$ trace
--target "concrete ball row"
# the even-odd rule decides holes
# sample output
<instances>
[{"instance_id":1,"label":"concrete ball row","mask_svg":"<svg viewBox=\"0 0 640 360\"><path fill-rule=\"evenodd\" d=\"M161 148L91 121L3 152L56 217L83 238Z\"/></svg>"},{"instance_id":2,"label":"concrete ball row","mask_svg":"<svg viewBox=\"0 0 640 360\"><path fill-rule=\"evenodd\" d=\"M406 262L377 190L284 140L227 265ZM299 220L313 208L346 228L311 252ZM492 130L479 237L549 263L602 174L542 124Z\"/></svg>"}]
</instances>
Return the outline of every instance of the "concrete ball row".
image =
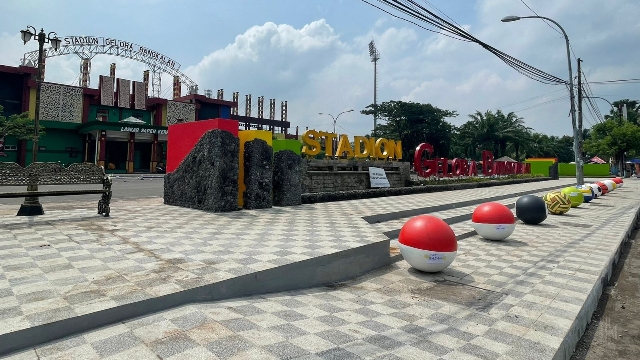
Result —
<instances>
[{"instance_id":1,"label":"concrete ball row","mask_svg":"<svg viewBox=\"0 0 640 360\"><path fill-rule=\"evenodd\" d=\"M485 239L495 241L505 240L514 232L517 218L527 225L536 225L541 223L547 218L547 214L559 215L567 212L572 208L596 199L623 186L623 179L615 178L576 187L572 186L548 193L541 198L534 195L526 195L519 198L516 202L516 217L512 212L507 206L496 202L489 202L481 204L474 210L471 221L473 227L478 234ZM440 272L449 266L454 260L457 254L457 240L454 232L448 224L440 218L430 215L421 215L411 219L404 224L399 235L400 250L403 257L413 268L425 272Z\"/></svg>"}]
</instances>

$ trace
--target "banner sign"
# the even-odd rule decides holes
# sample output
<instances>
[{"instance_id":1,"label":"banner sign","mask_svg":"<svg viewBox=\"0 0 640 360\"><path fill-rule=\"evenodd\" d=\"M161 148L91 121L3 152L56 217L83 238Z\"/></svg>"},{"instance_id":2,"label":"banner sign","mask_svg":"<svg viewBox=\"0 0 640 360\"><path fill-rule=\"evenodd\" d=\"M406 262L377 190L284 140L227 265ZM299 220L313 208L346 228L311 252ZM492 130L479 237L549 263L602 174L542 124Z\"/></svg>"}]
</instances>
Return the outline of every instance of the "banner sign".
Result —
<instances>
[{"instance_id":1,"label":"banner sign","mask_svg":"<svg viewBox=\"0 0 640 360\"><path fill-rule=\"evenodd\" d=\"M4 152L4 137L0 137L0 156L6 157L7 156Z\"/></svg>"},{"instance_id":2,"label":"banner sign","mask_svg":"<svg viewBox=\"0 0 640 360\"><path fill-rule=\"evenodd\" d=\"M370 184L372 188L390 187L390 184L386 175L384 169L375 167L369 167Z\"/></svg>"},{"instance_id":3,"label":"banner sign","mask_svg":"<svg viewBox=\"0 0 640 360\"><path fill-rule=\"evenodd\" d=\"M140 133L165 135L168 134L168 130L162 129L145 128L133 127L121 127L120 131L125 132Z\"/></svg>"},{"instance_id":4,"label":"banner sign","mask_svg":"<svg viewBox=\"0 0 640 360\"><path fill-rule=\"evenodd\" d=\"M469 161L462 158L455 158L451 160L447 158L430 158L433 152L433 146L426 143L422 143L416 149L414 157L414 169L417 175L424 178L428 178L433 176L444 177L478 176L478 164L473 160ZM522 163L503 161L495 161L492 152L483 149L482 154L482 172L483 176L518 174L531 174L531 168L529 163Z\"/></svg>"}]
</instances>

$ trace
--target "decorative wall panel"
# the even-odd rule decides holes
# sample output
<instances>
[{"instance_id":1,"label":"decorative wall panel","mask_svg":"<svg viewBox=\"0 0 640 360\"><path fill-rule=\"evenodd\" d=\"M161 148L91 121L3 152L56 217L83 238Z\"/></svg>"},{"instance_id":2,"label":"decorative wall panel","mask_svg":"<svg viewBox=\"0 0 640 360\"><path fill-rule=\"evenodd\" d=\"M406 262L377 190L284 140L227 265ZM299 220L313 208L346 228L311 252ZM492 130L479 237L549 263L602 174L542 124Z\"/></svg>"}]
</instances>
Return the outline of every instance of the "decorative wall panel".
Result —
<instances>
[{"instance_id":1,"label":"decorative wall panel","mask_svg":"<svg viewBox=\"0 0 640 360\"><path fill-rule=\"evenodd\" d=\"M134 108L140 110L145 110L146 108L146 101L147 95L145 91L145 84L142 82L133 81L134 101Z\"/></svg>"},{"instance_id":2,"label":"decorative wall panel","mask_svg":"<svg viewBox=\"0 0 640 360\"><path fill-rule=\"evenodd\" d=\"M110 106L114 106L114 93L115 89L114 88L115 78L107 76L102 76L101 74L100 79L100 89L101 105Z\"/></svg>"},{"instance_id":3,"label":"decorative wall panel","mask_svg":"<svg viewBox=\"0 0 640 360\"><path fill-rule=\"evenodd\" d=\"M183 122L191 122L195 121L195 112L196 108L195 104L187 103L172 101L167 101L167 125L172 125L178 123L180 119Z\"/></svg>"},{"instance_id":4,"label":"decorative wall panel","mask_svg":"<svg viewBox=\"0 0 640 360\"><path fill-rule=\"evenodd\" d=\"M83 90L79 88L54 84L43 83L41 89L41 101L39 119L44 120L77 123L82 123L83 97Z\"/></svg>"},{"instance_id":5,"label":"decorative wall panel","mask_svg":"<svg viewBox=\"0 0 640 360\"><path fill-rule=\"evenodd\" d=\"M130 96L131 92L131 81L124 79L118 79L117 93L118 95L118 107L130 108L131 106L130 102L131 102Z\"/></svg>"}]
</instances>

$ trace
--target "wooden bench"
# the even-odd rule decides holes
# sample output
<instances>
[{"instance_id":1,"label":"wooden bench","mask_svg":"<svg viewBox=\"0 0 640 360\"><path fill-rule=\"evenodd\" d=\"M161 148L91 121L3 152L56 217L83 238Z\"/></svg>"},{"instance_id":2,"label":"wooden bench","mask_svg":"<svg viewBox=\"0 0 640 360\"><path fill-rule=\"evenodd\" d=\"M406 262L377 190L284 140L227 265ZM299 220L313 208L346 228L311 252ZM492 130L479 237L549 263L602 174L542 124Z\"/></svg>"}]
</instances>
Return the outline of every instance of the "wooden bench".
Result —
<instances>
[{"instance_id":1,"label":"wooden bench","mask_svg":"<svg viewBox=\"0 0 640 360\"><path fill-rule=\"evenodd\" d=\"M91 194L101 194L102 196L98 203L98 213L107 217L110 213L110 205L112 180L105 172L103 167L90 163L76 163L65 168L58 163L52 163L36 162L24 168L16 163L0 162L0 186L53 185L100 184L103 189L69 190L28 191L22 192L0 192L0 198L22 198L50 196L84 195Z\"/></svg>"}]
</instances>

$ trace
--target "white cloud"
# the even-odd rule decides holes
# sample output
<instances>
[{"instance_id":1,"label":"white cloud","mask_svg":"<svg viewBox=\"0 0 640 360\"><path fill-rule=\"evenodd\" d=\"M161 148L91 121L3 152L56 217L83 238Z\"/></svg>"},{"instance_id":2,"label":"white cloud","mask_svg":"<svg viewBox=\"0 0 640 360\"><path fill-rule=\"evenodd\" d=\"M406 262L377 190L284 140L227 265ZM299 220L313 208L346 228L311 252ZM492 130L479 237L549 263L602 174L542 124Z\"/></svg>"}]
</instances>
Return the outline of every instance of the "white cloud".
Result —
<instances>
[{"instance_id":1,"label":"white cloud","mask_svg":"<svg viewBox=\"0 0 640 360\"><path fill-rule=\"evenodd\" d=\"M277 99L278 115L280 101L288 100L289 118L293 125L330 128L331 118L318 115L319 111L334 114L350 109L357 110L340 116L339 124L352 134L369 133L373 118L359 114L373 99L373 65L370 61L367 45L373 38L382 55L378 67L378 101L407 100L428 103L449 110L455 110L461 115L452 121L455 125L466 121L468 114L500 107L505 111L516 111L530 126L539 131L559 135L571 133L568 101L562 87L541 84L522 75L476 44L462 42L429 32L381 13L369 24L360 26L358 31L350 30L355 36L345 37L341 29L324 19L307 19L307 24L298 26L271 22L249 27L221 49L212 49L201 43L192 50L203 55L197 64L183 64L182 70L199 85L200 91L224 88L227 100L233 91L239 91L243 103L245 94L253 94L255 115L258 95ZM636 19L640 17L640 9L632 0L582 1L578 4L554 0L527 2L541 15L556 19L567 31L575 54L584 60L584 71L590 81L640 77L634 60L640 56L640 51L633 42L640 34ZM539 20L527 19L512 23L503 23L499 20L506 15L533 15L521 2L509 0L478 0L463 25L481 40L532 65L561 78L567 78L566 55L563 37ZM124 59L97 55L92 64L92 85L97 85L97 75L107 73L111 62L117 62L117 76L140 80L145 65ZM78 78L80 60L75 55L50 59L47 64L47 80L68 84ZM34 44L23 46L18 34L0 34L0 63L16 65L23 52L35 49ZM638 85L601 86L593 84L592 91L611 100L636 97ZM163 80L165 96L169 95L172 80L167 76ZM602 104L601 112L608 112L608 105ZM168 50L160 50L175 58Z\"/></svg>"}]
</instances>

